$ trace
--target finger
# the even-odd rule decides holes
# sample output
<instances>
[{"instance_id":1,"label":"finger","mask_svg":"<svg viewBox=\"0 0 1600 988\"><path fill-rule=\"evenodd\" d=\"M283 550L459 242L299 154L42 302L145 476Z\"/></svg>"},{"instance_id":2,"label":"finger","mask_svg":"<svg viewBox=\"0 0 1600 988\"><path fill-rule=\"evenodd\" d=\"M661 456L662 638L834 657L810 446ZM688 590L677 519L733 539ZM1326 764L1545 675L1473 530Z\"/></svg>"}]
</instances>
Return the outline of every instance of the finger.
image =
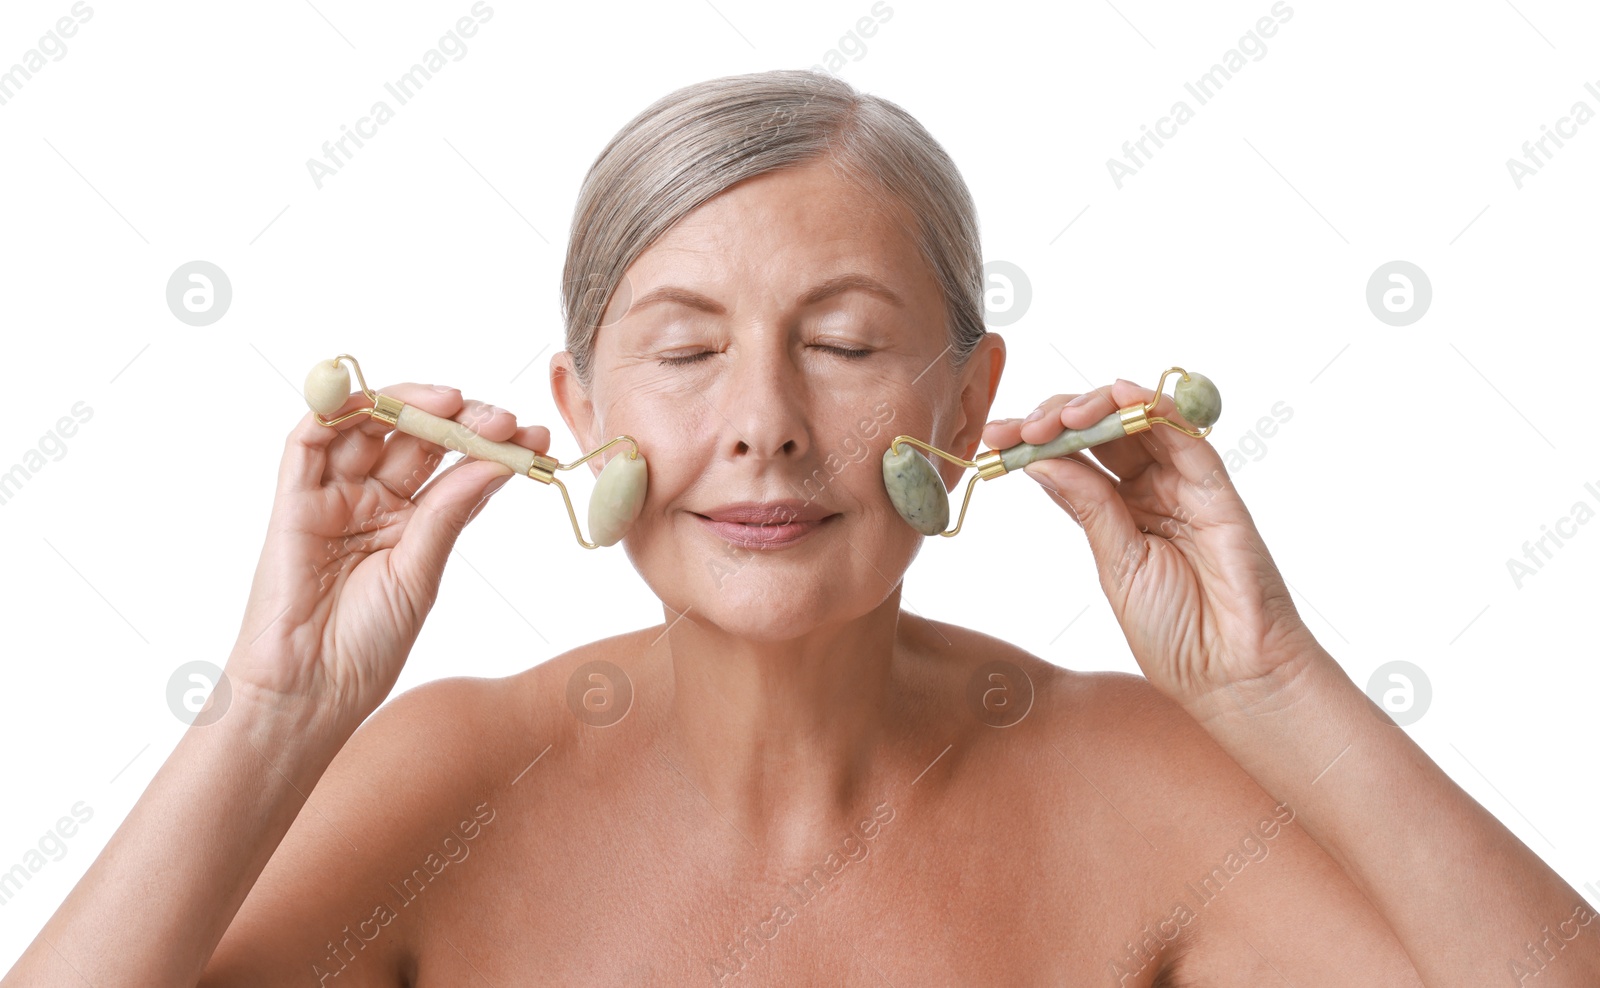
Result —
<instances>
[{"instance_id":1,"label":"finger","mask_svg":"<svg viewBox=\"0 0 1600 988\"><path fill-rule=\"evenodd\" d=\"M1085 532L1091 547L1102 587L1110 595L1115 590L1120 595L1146 552L1145 536L1120 497L1112 480L1074 455L1030 463L1023 469L1038 481L1052 500L1068 512Z\"/></svg>"},{"instance_id":2,"label":"finger","mask_svg":"<svg viewBox=\"0 0 1600 988\"><path fill-rule=\"evenodd\" d=\"M321 482L358 482L367 477L384 450L386 437L395 431L393 426L369 415L361 415L337 426L348 441L329 445ZM379 393L442 417L451 418L461 410L463 400L459 390L445 386L406 382L379 389ZM371 401L361 392L352 395L338 415L358 408L371 407Z\"/></svg>"},{"instance_id":3,"label":"finger","mask_svg":"<svg viewBox=\"0 0 1600 988\"><path fill-rule=\"evenodd\" d=\"M1149 471L1131 481L1122 482L1117 489L1136 520L1145 530L1168 539L1192 536L1211 525L1213 521L1225 524L1238 519L1239 512L1245 509L1221 459L1207 443L1195 443L1196 454L1211 459L1211 469L1197 478L1186 475L1180 468ZM1190 455L1178 448L1173 452L1180 460Z\"/></svg>"},{"instance_id":4,"label":"finger","mask_svg":"<svg viewBox=\"0 0 1600 988\"><path fill-rule=\"evenodd\" d=\"M1063 428L1084 429L1125 407L1142 405L1150 400L1155 392L1120 378L1113 385L1097 387L1080 395L1057 395L1040 404L1041 415L1033 421L1024 423L1021 430L1021 440L1032 443L1044 443L1058 435ZM1175 414L1175 407L1171 398L1163 395L1151 415Z\"/></svg>"},{"instance_id":5,"label":"finger","mask_svg":"<svg viewBox=\"0 0 1600 988\"><path fill-rule=\"evenodd\" d=\"M1083 464L1086 468L1103 477L1110 483L1114 485L1119 483L1119 478L1108 470L1087 451L1082 450L1074 452L1063 458L1069 458Z\"/></svg>"},{"instance_id":6,"label":"finger","mask_svg":"<svg viewBox=\"0 0 1600 988\"><path fill-rule=\"evenodd\" d=\"M1115 487L1119 479L1111 474L1091 458L1086 451L1077 451L1057 459L1071 459L1081 464L1086 469ZM1055 483L1043 472L1029 472L1025 468L1021 471L1052 493L1057 490ZM1068 514L1076 522L1080 521L1074 511L1069 509ZM1058 504L1064 508L1069 506L1058 500Z\"/></svg>"},{"instance_id":7,"label":"finger","mask_svg":"<svg viewBox=\"0 0 1600 988\"><path fill-rule=\"evenodd\" d=\"M412 491L410 496L413 504L420 504L437 488L453 474L469 464L487 462L445 448L442 459L449 460L449 465L439 472L426 479L421 487Z\"/></svg>"},{"instance_id":8,"label":"finger","mask_svg":"<svg viewBox=\"0 0 1600 988\"><path fill-rule=\"evenodd\" d=\"M355 415L333 426L323 425L315 412L307 411L287 436L278 477L278 490L300 492L319 490L322 486L331 461L336 457L346 458L363 455L361 445L375 441L381 445L382 434L390 428L364 415ZM326 418L332 420L370 404L363 394L357 393L350 396L342 406ZM371 431L378 433L375 440L369 435Z\"/></svg>"},{"instance_id":9,"label":"finger","mask_svg":"<svg viewBox=\"0 0 1600 988\"><path fill-rule=\"evenodd\" d=\"M1060 435L1064 428L1085 429L1121 408L1144 403L1152 392L1137 394L1112 385L1081 394L1058 394L1040 403L1031 420L1011 418L993 421L986 426L983 437L990 448L1003 449L1025 442L1036 445L1046 443ZM1136 475L1153 462L1152 456L1139 457L1137 447L1121 439L1093 446L1096 457L1118 477ZM1117 382L1128 386L1132 382Z\"/></svg>"},{"instance_id":10,"label":"finger","mask_svg":"<svg viewBox=\"0 0 1600 988\"><path fill-rule=\"evenodd\" d=\"M1023 420L1019 417L994 420L986 424L981 436L983 444L989 449L1005 449L1020 442L1020 427Z\"/></svg>"},{"instance_id":11,"label":"finger","mask_svg":"<svg viewBox=\"0 0 1600 988\"><path fill-rule=\"evenodd\" d=\"M547 454L550 442L550 432L546 426L528 426L516 429L509 441L540 454ZM460 456L449 466L435 477L420 491L412 493L413 500L417 501L426 496L427 492L441 480L460 468L465 464L473 461L472 457ZM451 456L451 451L445 450L443 456Z\"/></svg>"},{"instance_id":12,"label":"finger","mask_svg":"<svg viewBox=\"0 0 1600 988\"><path fill-rule=\"evenodd\" d=\"M1094 414L1071 413L1064 418L1064 409L1078 407L1090 402L1098 392L1110 403L1113 389L1106 387L1085 394L1071 393L1056 394L1042 402L1026 417L995 420L987 424L983 434L984 440L992 448L1000 449L1022 442L1041 444L1059 435L1063 427L1084 428L1095 423L1117 407L1113 404L1108 410L1102 403L1093 403Z\"/></svg>"},{"instance_id":13,"label":"finger","mask_svg":"<svg viewBox=\"0 0 1600 988\"><path fill-rule=\"evenodd\" d=\"M1037 444L1049 441L1062 431L1061 411L1073 401L1086 401L1083 395L1071 393L1053 395L1042 402L1024 418L1019 427L1019 441ZM1087 424L1097 421L1101 416L1095 416L1086 421Z\"/></svg>"},{"instance_id":14,"label":"finger","mask_svg":"<svg viewBox=\"0 0 1600 988\"><path fill-rule=\"evenodd\" d=\"M548 427L540 425L519 427L509 441L542 454L548 454L551 441L551 433Z\"/></svg>"},{"instance_id":15,"label":"finger","mask_svg":"<svg viewBox=\"0 0 1600 988\"><path fill-rule=\"evenodd\" d=\"M1104 464L1125 481L1136 478L1154 462L1174 469L1179 477L1191 484L1211 484L1227 476L1220 455L1205 439L1183 434L1180 429L1194 427L1177 412L1174 398L1163 393L1149 413L1150 417L1168 419L1173 425L1153 422L1150 428L1095 448L1096 454ZM1120 379L1113 388L1119 407L1147 403L1156 392ZM1065 409L1062 416L1070 424L1070 414L1079 411L1074 407ZM1100 399L1085 403L1092 405Z\"/></svg>"},{"instance_id":16,"label":"finger","mask_svg":"<svg viewBox=\"0 0 1600 988\"><path fill-rule=\"evenodd\" d=\"M1165 424L1153 423L1149 429L1094 447L1098 460L1124 481L1137 477L1153 464L1175 467L1184 478L1193 481L1210 475L1219 465L1218 457L1209 444L1184 435ZM1032 432L1024 432L1023 437L1031 442L1044 442L1059 434L1059 428L1085 428L1123 408L1143 405L1156 398L1156 403L1148 414L1153 418L1167 418L1182 426L1189 425L1177 412L1174 400L1163 392L1158 398L1155 391L1119 378L1114 384L1088 393L1077 404L1065 403L1055 417L1048 415L1032 424Z\"/></svg>"},{"instance_id":17,"label":"finger","mask_svg":"<svg viewBox=\"0 0 1600 988\"><path fill-rule=\"evenodd\" d=\"M1026 417L995 420L985 426L983 438L990 448L1001 449L1023 442L1038 443L1052 438L1061 431L1059 427L1048 427L1042 432L1037 425L1041 423L1054 423L1061 408L1071 401L1078 398L1077 394L1065 393L1055 395L1042 402ZM1033 439L1034 435L1045 435L1045 440Z\"/></svg>"},{"instance_id":18,"label":"finger","mask_svg":"<svg viewBox=\"0 0 1600 988\"><path fill-rule=\"evenodd\" d=\"M508 467L492 461L465 458L444 472L426 488L425 496L414 500L414 511L390 557L390 566L400 590L417 606L425 606L435 598L446 561L464 527L481 509L482 504L514 476Z\"/></svg>"},{"instance_id":19,"label":"finger","mask_svg":"<svg viewBox=\"0 0 1600 988\"><path fill-rule=\"evenodd\" d=\"M547 454L551 437L547 426L528 426L516 429L509 441L540 454ZM444 479L467 464L475 461L472 457L461 456L429 481L424 487L411 495L414 502L421 502ZM447 458L452 452L445 450L444 454Z\"/></svg>"}]
</instances>

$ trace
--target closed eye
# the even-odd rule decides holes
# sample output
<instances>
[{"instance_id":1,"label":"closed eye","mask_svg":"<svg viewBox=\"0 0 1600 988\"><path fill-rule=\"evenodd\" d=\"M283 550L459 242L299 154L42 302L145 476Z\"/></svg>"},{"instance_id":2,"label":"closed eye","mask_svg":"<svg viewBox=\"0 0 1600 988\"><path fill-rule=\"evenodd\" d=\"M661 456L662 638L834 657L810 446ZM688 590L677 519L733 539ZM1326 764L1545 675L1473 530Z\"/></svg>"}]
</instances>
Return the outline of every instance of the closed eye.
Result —
<instances>
[{"instance_id":1,"label":"closed eye","mask_svg":"<svg viewBox=\"0 0 1600 988\"><path fill-rule=\"evenodd\" d=\"M695 363L712 356L719 351L702 351L697 353L679 357L660 358L659 363L663 365L683 365ZM847 359L859 359L868 355L873 352L869 349L861 348L850 348L821 345L816 348L831 352Z\"/></svg>"},{"instance_id":2,"label":"closed eye","mask_svg":"<svg viewBox=\"0 0 1600 988\"><path fill-rule=\"evenodd\" d=\"M661 358L658 362L662 365L680 365L694 363L713 355L716 351L703 351L698 353L682 357Z\"/></svg>"},{"instance_id":3,"label":"closed eye","mask_svg":"<svg viewBox=\"0 0 1600 988\"><path fill-rule=\"evenodd\" d=\"M819 349L827 350L846 358L857 359L864 357L873 351L863 348L850 348L820 345Z\"/></svg>"}]
</instances>

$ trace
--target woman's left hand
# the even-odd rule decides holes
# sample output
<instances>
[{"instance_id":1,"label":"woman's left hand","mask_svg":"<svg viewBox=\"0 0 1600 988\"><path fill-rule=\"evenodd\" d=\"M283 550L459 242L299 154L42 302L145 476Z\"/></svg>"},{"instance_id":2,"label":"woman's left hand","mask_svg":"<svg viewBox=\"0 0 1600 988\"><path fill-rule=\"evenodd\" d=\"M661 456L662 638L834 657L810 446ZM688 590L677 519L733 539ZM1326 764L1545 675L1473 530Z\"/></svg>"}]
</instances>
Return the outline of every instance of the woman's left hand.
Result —
<instances>
[{"instance_id":1,"label":"woman's left hand","mask_svg":"<svg viewBox=\"0 0 1600 988\"><path fill-rule=\"evenodd\" d=\"M1219 701L1234 706L1278 695L1320 649L1291 602L1287 588L1218 454L1208 442L1157 423L1152 428L1060 458L1037 461L1023 468L1086 532L1096 562L1099 579L1141 669L1152 683L1202 720L1220 711ZM1062 393L1043 402L1034 421L1000 420L987 424L982 439L991 448L1050 441L1065 428L1083 429L1122 407L1147 403L1155 392L1122 379L1082 396ZM1186 424L1166 394L1150 413Z\"/></svg>"}]
</instances>

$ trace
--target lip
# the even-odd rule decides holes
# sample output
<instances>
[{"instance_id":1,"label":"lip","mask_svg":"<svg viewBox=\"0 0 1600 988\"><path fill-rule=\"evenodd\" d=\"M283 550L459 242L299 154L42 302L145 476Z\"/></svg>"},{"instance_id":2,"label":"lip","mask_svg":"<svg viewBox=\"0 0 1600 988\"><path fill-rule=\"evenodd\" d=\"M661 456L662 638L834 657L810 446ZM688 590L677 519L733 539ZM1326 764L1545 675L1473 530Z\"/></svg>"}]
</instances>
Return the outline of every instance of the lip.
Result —
<instances>
[{"instance_id":1,"label":"lip","mask_svg":"<svg viewBox=\"0 0 1600 988\"><path fill-rule=\"evenodd\" d=\"M728 543L751 549L778 549L797 544L810 536L838 515L812 503L795 499L787 499L770 502L738 502L722 505L705 513L693 512L699 521Z\"/></svg>"}]
</instances>

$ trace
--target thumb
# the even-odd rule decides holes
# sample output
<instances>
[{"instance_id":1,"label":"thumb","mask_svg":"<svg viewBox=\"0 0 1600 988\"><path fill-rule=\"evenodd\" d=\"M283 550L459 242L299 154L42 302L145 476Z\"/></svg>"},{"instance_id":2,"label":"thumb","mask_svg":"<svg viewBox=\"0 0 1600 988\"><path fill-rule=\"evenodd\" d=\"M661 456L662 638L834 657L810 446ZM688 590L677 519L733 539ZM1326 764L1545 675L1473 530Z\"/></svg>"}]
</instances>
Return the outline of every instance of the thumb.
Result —
<instances>
[{"instance_id":1,"label":"thumb","mask_svg":"<svg viewBox=\"0 0 1600 988\"><path fill-rule=\"evenodd\" d=\"M1110 479L1101 471L1069 457L1035 461L1025 466L1024 471L1037 482L1055 502L1068 512L1086 533L1103 588L1121 590L1147 554L1147 541Z\"/></svg>"},{"instance_id":2,"label":"thumb","mask_svg":"<svg viewBox=\"0 0 1600 988\"><path fill-rule=\"evenodd\" d=\"M506 467L490 461L474 460L438 478L435 484L416 501L414 511L391 555L391 567L406 592L418 599L431 600L437 589L448 557L464 527L480 511L491 495L514 476Z\"/></svg>"}]
</instances>

